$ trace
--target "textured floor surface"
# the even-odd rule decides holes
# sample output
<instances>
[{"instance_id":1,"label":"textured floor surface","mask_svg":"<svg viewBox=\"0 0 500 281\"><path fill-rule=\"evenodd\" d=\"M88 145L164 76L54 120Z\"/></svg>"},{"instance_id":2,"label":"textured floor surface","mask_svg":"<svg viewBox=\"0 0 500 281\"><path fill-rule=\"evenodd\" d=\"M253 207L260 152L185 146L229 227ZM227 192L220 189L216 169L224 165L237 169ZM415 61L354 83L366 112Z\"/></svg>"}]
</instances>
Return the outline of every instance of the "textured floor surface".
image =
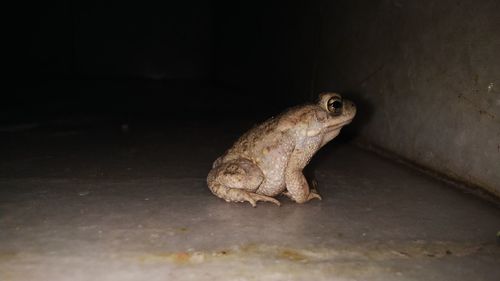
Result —
<instances>
[{"instance_id":1,"label":"textured floor surface","mask_svg":"<svg viewBox=\"0 0 500 281\"><path fill-rule=\"evenodd\" d=\"M132 124L110 124L97 128L81 126L60 126L56 129L39 128L37 124L5 128L0 134L0 281L23 280L356 280L500 280L500 247L496 241L496 234L500 229L500 208L412 170L345 143L332 142L320 152L311 164L323 200L299 205L281 197L282 207L260 202L256 209L247 204L231 204L214 197L206 187L205 178L213 160L227 148L242 128L229 124L212 128L193 123L185 126L161 126L137 127Z\"/></svg>"}]
</instances>

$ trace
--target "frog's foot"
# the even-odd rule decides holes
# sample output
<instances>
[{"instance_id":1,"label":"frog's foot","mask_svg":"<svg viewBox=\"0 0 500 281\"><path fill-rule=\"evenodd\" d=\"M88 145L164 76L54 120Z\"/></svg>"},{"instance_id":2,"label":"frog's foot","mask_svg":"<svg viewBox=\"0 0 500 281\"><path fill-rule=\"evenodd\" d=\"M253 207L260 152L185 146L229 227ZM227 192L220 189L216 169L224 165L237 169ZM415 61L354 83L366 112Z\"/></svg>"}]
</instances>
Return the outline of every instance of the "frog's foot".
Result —
<instances>
[{"instance_id":1,"label":"frog's foot","mask_svg":"<svg viewBox=\"0 0 500 281\"><path fill-rule=\"evenodd\" d=\"M315 189L311 189L308 196L306 200L306 202L311 200L313 199L317 199L322 200L322 198L317 192ZM287 191L286 191L282 193L282 194L288 197L293 200L294 200L293 196Z\"/></svg>"},{"instance_id":2,"label":"frog's foot","mask_svg":"<svg viewBox=\"0 0 500 281\"><path fill-rule=\"evenodd\" d=\"M311 189L309 194L308 197L307 201L314 199L317 199L322 200L322 198L317 192L315 189Z\"/></svg>"},{"instance_id":3,"label":"frog's foot","mask_svg":"<svg viewBox=\"0 0 500 281\"><path fill-rule=\"evenodd\" d=\"M307 201L308 201L312 199L317 199L322 200L322 198L317 191L317 189L318 183L316 179L313 179L311 182L311 186L310 193L309 193Z\"/></svg>"},{"instance_id":4,"label":"frog's foot","mask_svg":"<svg viewBox=\"0 0 500 281\"><path fill-rule=\"evenodd\" d=\"M274 198L267 196L247 191L240 189L233 189L229 190L228 194L229 195L224 198L227 202L243 202L247 201L248 202L254 207L256 207L256 203L259 201L270 202L280 206L280 202Z\"/></svg>"}]
</instances>

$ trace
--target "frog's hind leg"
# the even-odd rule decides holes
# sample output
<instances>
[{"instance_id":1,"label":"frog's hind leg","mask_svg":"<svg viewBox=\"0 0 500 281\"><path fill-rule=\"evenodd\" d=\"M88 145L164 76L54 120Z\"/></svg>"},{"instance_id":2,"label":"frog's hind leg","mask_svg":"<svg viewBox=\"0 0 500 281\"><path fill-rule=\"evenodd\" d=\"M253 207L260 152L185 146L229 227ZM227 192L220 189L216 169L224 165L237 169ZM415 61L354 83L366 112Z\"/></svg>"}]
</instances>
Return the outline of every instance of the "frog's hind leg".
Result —
<instances>
[{"instance_id":1,"label":"frog's hind leg","mask_svg":"<svg viewBox=\"0 0 500 281\"><path fill-rule=\"evenodd\" d=\"M249 160L245 159L239 159L224 163L223 163L213 168L210 172L207 178L208 185L212 193L228 202L242 202L247 201L254 207L256 206L256 202L260 201L271 202L275 204L280 205L279 201L271 197L255 193L258 188L264 179L264 176L259 168Z\"/></svg>"},{"instance_id":2,"label":"frog's hind leg","mask_svg":"<svg viewBox=\"0 0 500 281\"><path fill-rule=\"evenodd\" d=\"M212 182L209 186L213 194L223 199L227 202L242 202L247 201L254 207L256 207L256 202L261 201L270 202L280 206L280 202L272 197L267 196L244 190L244 189L231 188L224 185L218 182Z\"/></svg>"}]
</instances>

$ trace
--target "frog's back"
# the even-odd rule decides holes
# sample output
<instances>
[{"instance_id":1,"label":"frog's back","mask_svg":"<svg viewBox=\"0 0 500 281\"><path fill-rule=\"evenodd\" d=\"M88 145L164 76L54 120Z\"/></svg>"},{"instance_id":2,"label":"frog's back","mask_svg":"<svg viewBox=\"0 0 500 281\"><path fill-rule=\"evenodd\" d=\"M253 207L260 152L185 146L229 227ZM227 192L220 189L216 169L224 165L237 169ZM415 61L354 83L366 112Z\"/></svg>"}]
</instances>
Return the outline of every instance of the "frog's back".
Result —
<instances>
[{"instance_id":1,"label":"frog's back","mask_svg":"<svg viewBox=\"0 0 500 281\"><path fill-rule=\"evenodd\" d=\"M278 122L278 118L271 118L260 124L255 126L240 137L231 148L227 151L227 156L232 155L242 156L246 158L251 158L257 148L262 146L266 143L280 134L282 133L276 130Z\"/></svg>"},{"instance_id":2,"label":"frog's back","mask_svg":"<svg viewBox=\"0 0 500 281\"><path fill-rule=\"evenodd\" d=\"M312 111L316 109L314 105L305 105L291 108L276 117L273 117L260 124L255 126L240 137L230 149L226 153L224 157L224 161L230 161L234 159L242 157L257 162L261 159L265 158L274 157L290 153L293 149L294 143L293 131L300 128L308 123L304 120L310 115ZM268 155L269 151L272 154Z\"/></svg>"}]
</instances>

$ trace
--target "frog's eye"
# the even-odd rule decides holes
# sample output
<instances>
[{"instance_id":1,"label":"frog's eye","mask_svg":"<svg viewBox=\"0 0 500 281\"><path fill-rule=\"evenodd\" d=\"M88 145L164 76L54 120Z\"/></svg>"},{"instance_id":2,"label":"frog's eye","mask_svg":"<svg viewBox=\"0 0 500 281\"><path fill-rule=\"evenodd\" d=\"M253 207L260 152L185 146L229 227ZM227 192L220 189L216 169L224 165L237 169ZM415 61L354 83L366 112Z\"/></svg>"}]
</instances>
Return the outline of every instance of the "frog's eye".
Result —
<instances>
[{"instance_id":1,"label":"frog's eye","mask_svg":"<svg viewBox=\"0 0 500 281\"><path fill-rule=\"evenodd\" d=\"M332 113L334 115L340 115L342 112L343 102L342 104L342 99L338 97L332 97L328 100L327 105L327 107L328 111Z\"/></svg>"}]
</instances>

